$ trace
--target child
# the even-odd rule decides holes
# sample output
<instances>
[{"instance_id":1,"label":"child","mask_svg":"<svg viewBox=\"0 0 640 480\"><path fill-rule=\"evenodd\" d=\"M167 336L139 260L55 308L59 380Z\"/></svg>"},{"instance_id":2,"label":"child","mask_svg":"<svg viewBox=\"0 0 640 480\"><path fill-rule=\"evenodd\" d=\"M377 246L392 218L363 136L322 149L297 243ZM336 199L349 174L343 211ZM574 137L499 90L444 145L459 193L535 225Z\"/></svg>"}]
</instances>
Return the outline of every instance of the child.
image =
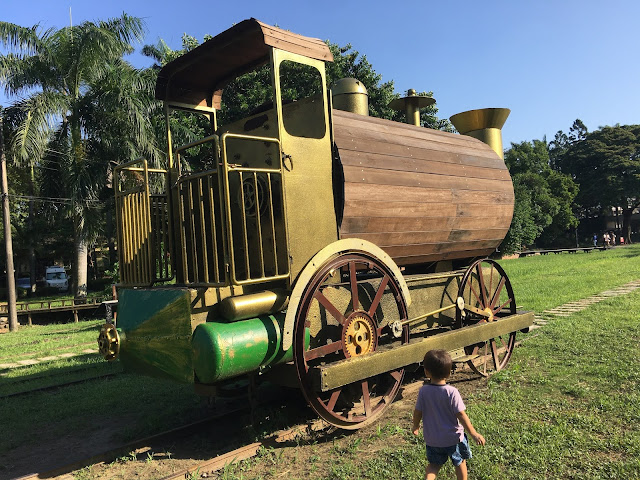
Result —
<instances>
[{"instance_id":1,"label":"child","mask_svg":"<svg viewBox=\"0 0 640 480\"><path fill-rule=\"evenodd\" d=\"M465 412L466 408L458 390L454 387L445 383L450 374L452 367L452 359L446 350L430 350L425 355L423 362L426 377L430 379L430 383L425 385L420 389L413 417L413 433L418 436L420 420L423 420L423 434L426 446L427 458L429 462L425 475L425 480L434 480L439 470L449 457L454 465L457 479L462 480L467 479L466 459L471 458L471 452L464 429L468 431L472 438L480 445L485 445L485 438L475 430Z\"/></svg>"}]
</instances>

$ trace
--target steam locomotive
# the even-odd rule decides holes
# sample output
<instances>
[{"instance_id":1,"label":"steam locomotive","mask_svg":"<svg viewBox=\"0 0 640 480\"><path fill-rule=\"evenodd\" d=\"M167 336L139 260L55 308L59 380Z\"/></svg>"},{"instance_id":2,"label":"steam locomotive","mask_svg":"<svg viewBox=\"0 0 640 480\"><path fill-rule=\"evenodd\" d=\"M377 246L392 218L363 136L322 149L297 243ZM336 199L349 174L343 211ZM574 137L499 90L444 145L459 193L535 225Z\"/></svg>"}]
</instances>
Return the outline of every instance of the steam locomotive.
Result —
<instances>
[{"instance_id":1,"label":"steam locomotive","mask_svg":"<svg viewBox=\"0 0 640 480\"><path fill-rule=\"evenodd\" d=\"M405 110L409 124L369 117L366 88L357 79L342 79L329 92L324 66L334 58L326 44L249 18L162 67L154 95L164 102L169 162L161 169L143 159L119 165L114 171L120 274L117 324L104 324L97 342L106 360L120 359L125 369L194 384L197 392L209 394L232 379L249 374L299 386L311 407L326 421L343 429L356 429L373 422L396 397L406 369L418 363L430 348L449 349L456 364L485 376L504 367L513 352L516 332L528 330L534 314L517 311L512 286L500 265L488 258L505 236L512 219L514 198L512 183L502 157L501 128L510 112L506 109L472 110L450 118L461 135L419 127L419 109L434 101L411 92L390 106ZM225 117L226 95L252 96L243 85L266 78L267 102ZM202 138L174 147L185 121L209 131Z\"/></svg>"}]
</instances>

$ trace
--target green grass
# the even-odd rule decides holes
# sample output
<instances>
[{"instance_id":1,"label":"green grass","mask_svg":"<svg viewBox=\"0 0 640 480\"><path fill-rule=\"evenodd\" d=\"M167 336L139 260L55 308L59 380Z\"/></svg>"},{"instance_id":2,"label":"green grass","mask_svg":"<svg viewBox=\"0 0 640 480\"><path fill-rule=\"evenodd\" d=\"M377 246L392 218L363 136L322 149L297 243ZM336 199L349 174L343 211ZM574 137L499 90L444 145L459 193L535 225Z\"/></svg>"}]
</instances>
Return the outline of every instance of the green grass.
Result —
<instances>
[{"instance_id":1,"label":"green grass","mask_svg":"<svg viewBox=\"0 0 640 480\"><path fill-rule=\"evenodd\" d=\"M635 312L640 311L640 291L617 299L608 300L571 317L551 322L519 347L508 368L491 377L486 384L465 397L468 413L476 429L485 436L487 443L484 447L472 446L473 457L469 462L469 478L486 480L507 479L535 480L544 479L640 479L640 348L640 323ZM221 477L230 480L253 478L278 478L278 471L290 470L289 479L308 478L312 473L314 478L330 480L345 480L395 478L417 480L423 478L426 463L422 438L413 436L410 431L410 409L400 423L386 424L359 436L340 438L323 456L292 466L292 458L266 451L256 458L227 467ZM450 461L442 470L438 478L451 479L455 477Z\"/></svg>"},{"instance_id":2,"label":"green grass","mask_svg":"<svg viewBox=\"0 0 640 480\"><path fill-rule=\"evenodd\" d=\"M640 478L640 359L637 352L640 346L640 292L601 302L569 318L554 321L530 334L515 353L508 367L465 398L471 420L488 441L486 448L474 447L474 457L470 462L470 479L503 479ZM191 386L124 374L43 393L0 400L0 409L13 414L3 416L3 430L12 434L0 437L0 455L20 445L41 442L44 434L52 439L72 435L74 431L99 431L106 417L117 434L111 441L127 441L196 419L204 414ZM408 432L410 417L390 423L385 421L356 435L335 439L327 454L310 454L301 466L292 465L291 455L265 450L258 457L227 468L220 478L272 478L287 470L291 479L312 475L319 479L422 478L425 464L423 443ZM602 252L540 256L501 261L513 285L518 305L539 312L640 278L640 247L635 245ZM72 324L28 327L0 336L0 364L94 347L101 320ZM38 378L66 378L76 369L102 364L106 368L114 368L93 355L0 372L0 391L37 384ZM455 478L450 464L438 478Z\"/></svg>"},{"instance_id":3,"label":"green grass","mask_svg":"<svg viewBox=\"0 0 640 480\"><path fill-rule=\"evenodd\" d=\"M500 261L512 284L518 307L539 312L572 301L581 299L640 278L640 244L602 251L595 251L591 253L555 254L527 257L518 259Z\"/></svg>"},{"instance_id":4,"label":"green grass","mask_svg":"<svg viewBox=\"0 0 640 480\"><path fill-rule=\"evenodd\" d=\"M74 351L80 351L87 348L97 348L97 339L100 327L105 320L90 320L76 323L26 326L21 326L18 331L3 334L0 338L0 364L11 363L20 360L49 356Z\"/></svg>"}]
</instances>

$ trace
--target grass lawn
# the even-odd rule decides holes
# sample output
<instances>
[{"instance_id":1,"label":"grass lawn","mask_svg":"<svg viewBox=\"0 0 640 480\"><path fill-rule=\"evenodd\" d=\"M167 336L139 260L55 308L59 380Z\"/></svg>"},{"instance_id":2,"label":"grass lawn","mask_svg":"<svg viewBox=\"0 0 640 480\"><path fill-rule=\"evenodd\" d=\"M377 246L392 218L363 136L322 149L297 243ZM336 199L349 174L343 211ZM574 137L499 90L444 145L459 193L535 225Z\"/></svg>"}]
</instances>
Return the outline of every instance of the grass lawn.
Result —
<instances>
[{"instance_id":1,"label":"grass lawn","mask_svg":"<svg viewBox=\"0 0 640 480\"><path fill-rule=\"evenodd\" d=\"M483 448L472 444L473 457L469 462L469 478L489 480L506 479L619 479L640 479L640 319L640 291L626 296L605 301L571 317L552 321L518 348L506 369L471 388L458 384L466 403L469 416L477 430L485 436L487 443ZM383 479L423 479L426 462L421 435L415 438L410 431L412 404L388 414L377 425L333 441L331 445L308 445L289 452L266 450L258 457L228 467L220 478L230 480L279 478L280 473L288 470L287 479L315 478L328 480ZM455 479L453 468L449 461L437 478ZM416 401L414 396L401 402Z\"/></svg>"},{"instance_id":2,"label":"grass lawn","mask_svg":"<svg viewBox=\"0 0 640 480\"><path fill-rule=\"evenodd\" d=\"M512 284L518 306L539 313L543 311L568 302L581 299L640 278L640 243L603 251L595 251L591 253L559 254L551 254L500 261Z\"/></svg>"},{"instance_id":3,"label":"grass lawn","mask_svg":"<svg viewBox=\"0 0 640 480\"><path fill-rule=\"evenodd\" d=\"M640 292L596 304L569 318L554 321L528 335L505 370L487 380L477 380L470 389L460 386L474 425L488 439L485 448L474 447L474 458L469 462L470 478L503 479L640 478L640 355ZM195 418L203 414L191 386L124 374L105 380L98 380L46 393L0 400L2 411L15 413L3 417L3 430L11 434L0 437L0 457L31 444L100 430L106 412L111 412L116 443L150 434ZM289 450L264 450L258 457L226 469L221 479L276 478L285 471L288 478L342 479L423 478L424 454L422 442L409 433L411 402L409 398L397 403L408 411L396 414L390 411L378 424L320 445L299 446ZM640 278L640 246L633 245L601 252L539 256L501 261L512 282L518 305L539 312ZM0 336L0 364L94 347L101 320L74 324L26 327ZM101 364L100 356L95 355L0 371L0 389L5 393L30 383L19 385L14 382L71 373L74 368ZM454 478L452 467L444 468L439 478ZM101 363L106 368L118 368L118 364ZM0 478L4 469L0 458Z\"/></svg>"}]
</instances>

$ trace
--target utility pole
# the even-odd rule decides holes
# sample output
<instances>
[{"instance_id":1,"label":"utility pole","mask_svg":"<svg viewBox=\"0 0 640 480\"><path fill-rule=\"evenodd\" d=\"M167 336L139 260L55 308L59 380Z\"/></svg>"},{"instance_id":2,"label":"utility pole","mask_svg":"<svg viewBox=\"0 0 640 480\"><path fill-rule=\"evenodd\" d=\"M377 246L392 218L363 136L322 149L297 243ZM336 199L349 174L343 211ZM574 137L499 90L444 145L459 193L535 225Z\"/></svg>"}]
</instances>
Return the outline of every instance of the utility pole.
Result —
<instances>
[{"instance_id":1,"label":"utility pole","mask_svg":"<svg viewBox=\"0 0 640 480\"><path fill-rule=\"evenodd\" d=\"M18 324L16 306L16 290L11 231L8 190L8 185L6 165L6 159L4 151L2 108L0 106L0 161L1 191L6 257L6 278L8 301L8 305L9 327L10 331L16 331L18 328Z\"/></svg>"}]
</instances>

